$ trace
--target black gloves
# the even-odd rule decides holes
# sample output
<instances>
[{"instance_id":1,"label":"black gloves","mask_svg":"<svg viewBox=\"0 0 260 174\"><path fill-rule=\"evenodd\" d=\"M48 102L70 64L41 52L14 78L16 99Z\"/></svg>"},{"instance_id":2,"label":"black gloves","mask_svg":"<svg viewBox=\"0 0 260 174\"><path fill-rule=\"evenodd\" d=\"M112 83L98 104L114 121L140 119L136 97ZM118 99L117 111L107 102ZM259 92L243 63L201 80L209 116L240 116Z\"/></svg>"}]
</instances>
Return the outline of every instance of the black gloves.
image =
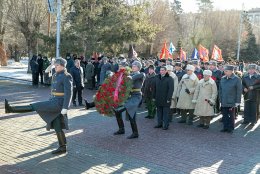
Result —
<instances>
[{"instance_id":1,"label":"black gloves","mask_svg":"<svg viewBox=\"0 0 260 174\"><path fill-rule=\"evenodd\" d=\"M186 87L185 92L188 94L190 94L189 88L188 90Z\"/></svg>"}]
</instances>

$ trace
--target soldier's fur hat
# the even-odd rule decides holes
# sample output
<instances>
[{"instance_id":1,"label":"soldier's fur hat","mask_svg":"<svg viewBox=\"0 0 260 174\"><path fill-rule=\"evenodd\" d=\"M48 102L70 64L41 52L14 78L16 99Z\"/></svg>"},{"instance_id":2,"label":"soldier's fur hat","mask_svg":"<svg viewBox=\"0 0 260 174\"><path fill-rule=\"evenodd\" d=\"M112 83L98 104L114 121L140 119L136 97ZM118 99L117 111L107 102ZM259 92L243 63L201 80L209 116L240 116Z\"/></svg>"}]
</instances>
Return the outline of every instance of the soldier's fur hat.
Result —
<instances>
[{"instance_id":1,"label":"soldier's fur hat","mask_svg":"<svg viewBox=\"0 0 260 174\"><path fill-rule=\"evenodd\" d=\"M54 64L58 64L64 67L66 67L67 63L67 61L65 59L61 58L56 58L54 62Z\"/></svg>"},{"instance_id":2,"label":"soldier's fur hat","mask_svg":"<svg viewBox=\"0 0 260 174\"><path fill-rule=\"evenodd\" d=\"M203 76L204 75L212 76L212 71L210 70L204 70L203 72Z\"/></svg>"},{"instance_id":3,"label":"soldier's fur hat","mask_svg":"<svg viewBox=\"0 0 260 174\"><path fill-rule=\"evenodd\" d=\"M140 61L134 61L132 64L132 66L137 66L140 70L142 67L142 65Z\"/></svg>"}]
</instances>

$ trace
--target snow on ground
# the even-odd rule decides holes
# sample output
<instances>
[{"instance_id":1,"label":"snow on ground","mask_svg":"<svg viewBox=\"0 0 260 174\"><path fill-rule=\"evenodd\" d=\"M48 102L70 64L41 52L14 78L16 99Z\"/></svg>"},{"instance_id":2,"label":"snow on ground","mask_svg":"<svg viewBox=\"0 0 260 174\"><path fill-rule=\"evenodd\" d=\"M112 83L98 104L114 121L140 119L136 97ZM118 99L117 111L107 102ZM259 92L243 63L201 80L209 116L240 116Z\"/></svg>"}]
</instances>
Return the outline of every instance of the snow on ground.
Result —
<instances>
[{"instance_id":1,"label":"snow on ground","mask_svg":"<svg viewBox=\"0 0 260 174\"><path fill-rule=\"evenodd\" d=\"M16 62L13 60L8 60L8 65L6 66L0 67L0 76L5 77L15 78L16 79L27 80L31 81L32 79L32 75L27 73L28 59L26 58L22 58L20 62Z\"/></svg>"}]
</instances>

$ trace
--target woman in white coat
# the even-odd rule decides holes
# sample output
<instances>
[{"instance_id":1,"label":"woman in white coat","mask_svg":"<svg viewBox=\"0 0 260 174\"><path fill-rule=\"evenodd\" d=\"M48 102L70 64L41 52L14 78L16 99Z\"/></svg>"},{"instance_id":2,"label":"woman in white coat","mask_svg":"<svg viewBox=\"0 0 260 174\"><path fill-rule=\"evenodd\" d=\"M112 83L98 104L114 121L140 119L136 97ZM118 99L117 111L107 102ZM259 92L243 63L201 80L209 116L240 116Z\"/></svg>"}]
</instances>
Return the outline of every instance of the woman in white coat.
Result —
<instances>
[{"instance_id":1,"label":"woman in white coat","mask_svg":"<svg viewBox=\"0 0 260 174\"><path fill-rule=\"evenodd\" d=\"M213 73L209 70L205 70L203 73L204 78L200 80L196 88L193 98L192 102L196 104L194 114L195 115L200 117L200 124L196 127L202 127L200 128L208 129L209 127L210 121L212 117L214 114L214 106L216 102L217 94L217 87L215 81L211 78L212 74Z\"/></svg>"},{"instance_id":2,"label":"woman in white coat","mask_svg":"<svg viewBox=\"0 0 260 174\"><path fill-rule=\"evenodd\" d=\"M186 121L188 125L192 125L193 124L194 112L195 105L196 104L192 103L194 92L199 80L194 72L195 68L193 65L187 65L186 69L187 73L183 76L178 86L178 90L177 95L178 99L177 108L179 108L181 111L181 117L182 119L178 122L181 123L186 123ZM189 112L189 116L188 114Z\"/></svg>"}]
</instances>

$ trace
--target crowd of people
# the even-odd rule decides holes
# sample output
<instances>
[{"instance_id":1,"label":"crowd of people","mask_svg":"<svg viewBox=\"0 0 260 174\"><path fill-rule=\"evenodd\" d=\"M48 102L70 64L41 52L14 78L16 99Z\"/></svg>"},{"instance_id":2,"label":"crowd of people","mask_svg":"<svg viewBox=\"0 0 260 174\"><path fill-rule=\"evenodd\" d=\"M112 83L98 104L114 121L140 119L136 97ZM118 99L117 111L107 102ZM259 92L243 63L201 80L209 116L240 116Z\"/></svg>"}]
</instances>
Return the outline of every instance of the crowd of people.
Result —
<instances>
[{"instance_id":1,"label":"crowd of people","mask_svg":"<svg viewBox=\"0 0 260 174\"><path fill-rule=\"evenodd\" d=\"M195 116L199 116L200 120L198 127L208 129L212 118L222 112L223 116L222 121L224 125L223 132L232 132L234 128L234 121L240 109L241 100L241 96L244 96L244 124L250 123L253 125L257 122L258 116L258 90L260 83L260 77L258 73L260 69L257 64L253 64L241 62L218 62L216 61L202 62L198 60L190 60L181 62L177 60L165 59L160 60L155 58L151 58L146 60L141 60L137 58L127 59L122 55L118 58L108 58L103 56L87 60L83 57L67 53L66 57L67 63L66 68L73 78L73 95L72 100L73 106L77 106L76 101L78 97L78 105L83 106L82 99L82 95L84 88L91 90L97 90L103 83L106 78L119 71L120 67L130 66L133 62L138 61L141 63L140 72L145 74L145 79L141 89L142 95L142 102L145 104L149 114L145 117L152 120L157 114L158 124L156 127L163 127L167 129L174 115L180 115L181 119L178 123L186 123L192 126ZM33 85L37 85L39 80L39 74L42 82L50 83L49 77L54 73L54 65L45 57L39 55L32 58L31 62L33 81Z\"/></svg>"},{"instance_id":2,"label":"crowd of people","mask_svg":"<svg viewBox=\"0 0 260 174\"><path fill-rule=\"evenodd\" d=\"M11 106L5 99L5 109L6 113L20 113L36 111L47 124L47 130L55 129L59 144L59 148L51 153L56 154L65 153L67 141L64 133L62 129L68 129L68 123L67 112L71 101L76 107L76 99L78 96L78 105L83 106L82 99L82 93L85 88L92 90L102 88L102 84L114 74L127 69L132 71L127 77L132 81L132 85L129 97L122 106L110 108L113 110L119 129L113 135L120 135L125 133L124 123L122 118L122 114L125 110L132 129L132 134L128 137L129 139L138 138L139 136L136 120L136 115L138 109L144 102L148 111L147 119L153 119L157 115L157 125L153 128L161 128L167 131L174 115L178 115L182 118L177 123L193 125L195 117L199 117L199 124L196 126L207 130L213 117L221 113L222 115L223 128L221 132L232 133L235 127L235 120L240 109L241 101L241 97L244 96L244 103L243 124L248 124L255 125L258 121L260 98L259 92L260 86L260 69L258 65L253 63L247 63L217 62L213 60L208 62L201 62L198 60L193 60L181 62L177 60L154 59L142 60L135 58L127 59L123 57L110 59L106 57L94 58L87 61L82 57L72 56L68 53L66 59L58 58L48 62L46 57L42 59L41 55L35 56L31 59L30 64L32 69L33 85L38 85L40 75L43 84L42 76L46 75L47 79L51 79L51 97L48 101L38 102L29 105L21 106ZM95 103L85 100L85 104L86 109L95 107Z\"/></svg>"}]
</instances>

